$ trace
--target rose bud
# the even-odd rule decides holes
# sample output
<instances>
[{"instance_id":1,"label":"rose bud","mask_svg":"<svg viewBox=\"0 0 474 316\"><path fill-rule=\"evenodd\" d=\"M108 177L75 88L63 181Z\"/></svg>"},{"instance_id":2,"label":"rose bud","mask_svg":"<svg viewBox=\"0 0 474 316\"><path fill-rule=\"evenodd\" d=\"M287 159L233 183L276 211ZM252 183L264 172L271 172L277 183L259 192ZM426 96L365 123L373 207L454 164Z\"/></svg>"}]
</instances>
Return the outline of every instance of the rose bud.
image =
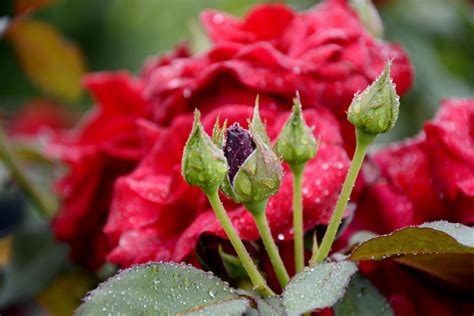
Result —
<instances>
[{"instance_id":1,"label":"rose bud","mask_svg":"<svg viewBox=\"0 0 474 316\"><path fill-rule=\"evenodd\" d=\"M265 200L278 191L283 173L282 167L277 157L261 138L258 133L254 131L250 132L244 129L237 123L226 129L226 138L224 146L224 154L227 159L229 167L228 173L222 189L230 198L239 203L246 203Z\"/></svg>"},{"instance_id":2,"label":"rose bud","mask_svg":"<svg viewBox=\"0 0 474 316\"><path fill-rule=\"evenodd\" d=\"M302 106L298 94L295 99L291 114L281 131L274 146L275 153L284 161L290 164L300 164L305 163L311 159L316 155L318 143L313 134L312 128L308 127L302 114Z\"/></svg>"},{"instance_id":3,"label":"rose bud","mask_svg":"<svg viewBox=\"0 0 474 316\"><path fill-rule=\"evenodd\" d=\"M380 76L369 86L361 94L357 93L354 98L348 110L347 116L349 121L358 128L369 134L375 134L384 133L393 128L397 120L399 111L399 98L396 92L395 87L390 77L390 70L392 62L388 61L385 65L384 69Z\"/></svg>"},{"instance_id":4,"label":"rose bud","mask_svg":"<svg viewBox=\"0 0 474 316\"><path fill-rule=\"evenodd\" d=\"M204 131L200 121L200 112L195 109L193 127L190 135L185 145L182 162L182 174L186 182L191 185L197 186L204 190L219 186L226 174L228 167L227 162L221 150L214 144L210 138Z\"/></svg>"}]
</instances>

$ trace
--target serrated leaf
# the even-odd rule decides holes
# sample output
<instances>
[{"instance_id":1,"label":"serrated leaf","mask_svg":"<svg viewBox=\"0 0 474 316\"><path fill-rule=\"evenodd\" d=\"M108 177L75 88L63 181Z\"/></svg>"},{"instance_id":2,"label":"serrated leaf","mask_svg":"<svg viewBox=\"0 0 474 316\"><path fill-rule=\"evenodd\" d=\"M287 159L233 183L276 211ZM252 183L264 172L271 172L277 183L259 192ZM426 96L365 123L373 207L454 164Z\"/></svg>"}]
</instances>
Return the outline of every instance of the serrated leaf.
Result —
<instances>
[{"instance_id":1,"label":"serrated leaf","mask_svg":"<svg viewBox=\"0 0 474 316\"><path fill-rule=\"evenodd\" d=\"M356 261L369 260L381 260L389 258L394 258L399 262L428 273L467 291L473 292L472 285L474 281L474 228L459 224L455 224L444 221L426 223L417 227L407 227L386 235L375 237L357 246L350 255L350 259Z\"/></svg>"},{"instance_id":2,"label":"serrated leaf","mask_svg":"<svg viewBox=\"0 0 474 316\"><path fill-rule=\"evenodd\" d=\"M387 301L371 283L366 278L359 274L355 274L352 278L343 297L333 308L335 316L390 316L394 315L393 311Z\"/></svg>"},{"instance_id":3,"label":"serrated leaf","mask_svg":"<svg viewBox=\"0 0 474 316\"><path fill-rule=\"evenodd\" d=\"M282 295L285 308L288 315L299 315L316 309L320 309L332 306L344 295L345 289L349 283L352 275L357 271L357 267L354 263L347 261L324 263L309 267L292 278L286 287Z\"/></svg>"},{"instance_id":4,"label":"serrated leaf","mask_svg":"<svg viewBox=\"0 0 474 316\"><path fill-rule=\"evenodd\" d=\"M169 263L150 263L135 266L129 269L122 271L101 285L87 296L84 302L77 311L77 315L107 315L111 313L130 315L154 315L159 314L172 315L191 312L193 308L205 308L198 314L213 315L215 308L222 310L221 303L227 306L226 313L231 313L242 310L243 303L239 301L246 298L239 296L235 290L229 287L227 283L212 275L189 265ZM203 314L208 307L212 312Z\"/></svg>"},{"instance_id":5,"label":"serrated leaf","mask_svg":"<svg viewBox=\"0 0 474 316\"><path fill-rule=\"evenodd\" d=\"M81 92L80 80L85 71L85 64L80 50L72 43L67 41L53 26L43 22L26 19L22 19L14 22L7 31L7 38L13 45L17 56L22 67L31 80L39 87L53 96L68 100L73 100L79 97Z\"/></svg>"}]
</instances>

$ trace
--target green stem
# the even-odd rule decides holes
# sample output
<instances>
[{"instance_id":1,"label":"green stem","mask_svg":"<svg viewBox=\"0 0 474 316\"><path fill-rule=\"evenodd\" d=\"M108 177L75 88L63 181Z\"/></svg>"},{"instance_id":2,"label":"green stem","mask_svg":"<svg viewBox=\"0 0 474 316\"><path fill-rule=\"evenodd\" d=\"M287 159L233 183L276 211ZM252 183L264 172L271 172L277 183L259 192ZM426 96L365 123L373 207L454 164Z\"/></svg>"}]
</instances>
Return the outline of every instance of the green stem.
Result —
<instances>
[{"instance_id":1,"label":"green stem","mask_svg":"<svg viewBox=\"0 0 474 316\"><path fill-rule=\"evenodd\" d=\"M264 296L271 296L276 294L268 287L265 280L257 268L250 256L243 243L237 234L230 220L226 211L223 206L218 194L218 187L207 189L205 192L212 207L218 219L239 257L245 270L248 274L250 279L257 290Z\"/></svg>"},{"instance_id":2,"label":"green stem","mask_svg":"<svg viewBox=\"0 0 474 316\"><path fill-rule=\"evenodd\" d=\"M304 266L304 244L303 240L304 236L303 221L303 206L302 189L303 175L305 163L301 163L299 164L290 164L290 167L293 174L293 217L294 239L294 245L295 267L297 273L303 270Z\"/></svg>"},{"instance_id":3,"label":"green stem","mask_svg":"<svg viewBox=\"0 0 474 316\"><path fill-rule=\"evenodd\" d=\"M48 216L52 214L52 212L48 206L48 205L41 195L30 181L23 170L18 163L18 159L15 155L10 149L5 136L0 129L0 158L3 162L6 168L9 172L11 177L17 184L20 188L28 197L35 206L40 213L44 216Z\"/></svg>"},{"instance_id":4,"label":"green stem","mask_svg":"<svg viewBox=\"0 0 474 316\"><path fill-rule=\"evenodd\" d=\"M369 134L357 128L356 129L356 147L352 162L347 175L333 213L331 219L319 248L319 250L313 254L309 264L313 265L321 262L326 258L330 251L335 238L350 197L353 188L358 174L362 165L368 146L372 142L376 135Z\"/></svg>"},{"instance_id":5,"label":"green stem","mask_svg":"<svg viewBox=\"0 0 474 316\"><path fill-rule=\"evenodd\" d=\"M271 262L278 280L283 289L289 281L289 276L286 270L283 262L280 256L278 248L272 236L271 232L266 216L266 207L269 199L266 199L262 201L248 203L244 203L245 206L252 214L256 223L261 238Z\"/></svg>"}]
</instances>

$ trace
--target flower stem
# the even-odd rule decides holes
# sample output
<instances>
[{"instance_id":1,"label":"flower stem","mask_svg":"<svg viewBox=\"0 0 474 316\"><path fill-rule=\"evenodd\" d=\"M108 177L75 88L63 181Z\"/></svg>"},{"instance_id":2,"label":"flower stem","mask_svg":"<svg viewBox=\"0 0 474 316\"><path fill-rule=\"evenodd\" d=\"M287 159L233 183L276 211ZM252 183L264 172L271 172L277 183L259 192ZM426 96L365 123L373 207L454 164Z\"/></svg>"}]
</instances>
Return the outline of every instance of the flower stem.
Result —
<instances>
[{"instance_id":1,"label":"flower stem","mask_svg":"<svg viewBox=\"0 0 474 316\"><path fill-rule=\"evenodd\" d=\"M265 280L254 263L240 238L238 236L230 220L226 211L223 206L218 194L218 187L214 187L204 191L219 221L227 235L242 263L242 264L254 286L263 296L271 296L276 294L268 287Z\"/></svg>"},{"instance_id":2,"label":"flower stem","mask_svg":"<svg viewBox=\"0 0 474 316\"><path fill-rule=\"evenodd\" d=\"M268 199L257 202L248 203L244 203L245 207L252 213L264 245L273 267L278 280L283 289L289 281L289 276L286 270L283 262L280 256L278 248L272 236L271 232L266 216L266 206L268 202Z\"/></svg>"},{"instance_id":3,"label":"flower stem","mask_svg":"<svg viewBox=\"0 0 474 316\"><path fill-rule=\"evenodd\" d=\"M298 164L290 164L290 167L293 174L293 216L294 238L294 245L295 267L297 273L303 270L304 266L304 245L303 240L304 236L303 223L303 207L302 188L303 174L305 163L300 163Z\"/></svg>"},{"instance_id":4,"label":"flower stem","mask_svg":"<svg viewBox=\"0 0 474 316\"><path fill-rule=\"evenodd\" d=\"M313 265L321 262L326 258L330 251L334 241L344 213L346 208L358 174L362 165L368 146L372 142L376 135L367 133L356 127L356 149L347 175L333 213L331 219L319 248L319 250L313 254L309 264Z\"/></svg>"},{"instance_id":5,"label":"flower stem","mask_svg":"<svg viewBox=\"0 0 474 316\"><path fill-rule=\"evenodd\" d=\"M3 131L0 130L0 160L2 160L6 168L9 172L11 177L17 184L20 188L28 197L34 205L39 212L44 216L48 216L52 214L52 212L40 193L34 186L28 178L25 173L25 172L18 163L18 160L14 153L10 149Z\"/></svg>"}]
</instances>

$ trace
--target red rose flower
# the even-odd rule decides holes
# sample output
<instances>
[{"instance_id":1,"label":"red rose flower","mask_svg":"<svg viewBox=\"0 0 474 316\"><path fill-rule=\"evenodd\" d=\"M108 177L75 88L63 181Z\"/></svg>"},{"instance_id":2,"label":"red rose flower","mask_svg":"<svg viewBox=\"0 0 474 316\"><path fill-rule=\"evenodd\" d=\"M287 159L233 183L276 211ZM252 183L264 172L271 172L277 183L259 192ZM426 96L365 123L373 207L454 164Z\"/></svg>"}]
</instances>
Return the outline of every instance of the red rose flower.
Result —
<instances>
[{"instance_id":1,"label":"red rose flower","mask_svg":"<svg viewBox=\"0 0 474 316\"><path fill-rule=\"evenodd\" d=\"M136 119L144 116L148 110L148 106L141 96L141 85L125 73L107 74L103 72L85 77L84 84L96 100L98 108L86 116L85 120L67 134L62 136L49 146L47 153L62 160L69 165L70 171L58 184L59 193L63 200L59 213L53 221L53 229L58 239L67 241L71 246L73 259L92 268L98 268L103 262L107 249L106 240L102 228L107 218L113 184L118 176L131 171L141 157L141 147L136 123Z\"/></svg>"},{"instance_id":2,"label":"red rose flower","mask_svg":"<svg viewBox=\"0 0 474 316\"><path fill-rule=\"evenodd\" d=\"M375 165L380 171L380 175L363 190L356 213L354 227L372 230L378 233L387 233L402 227L441 219L470 225L474 223L474 99L451 99L442 102L441 109L436 118L425 125L423 133L414 139L390 146L378 152L372 157Z\"/></svg>"},{"instance_id":3,"label":"red rose flower","mask_svg":"<svg viewBox=\"0 0 474 316\"><path fill-rule=\"evenodd\" d=\"M119 178L116 183L110 214L105 230L114 248L108 256L109 260L122 266L154 260L182 261L191 255L200 236L206 234L227 238L206 199L199 189L187 185L182 178L180 165L183 148L192 124L192 115L182 115L174 119L170 127L166 128L153 127L153 123L143 122L142 127L148 130L147 135L156 138L154 146L131 174ZM321 141L317 157L308 163L303 187L305 228L309 229L318 224L327 224L344 178L349 161L344 149L337 122L326 109L305 110L306 120L310 126L315 125L315 134ZM267 213L272 232L277 241L292 239L292 206L292 177L288 172L284 177L279 192L270 198ZM234 225L241 238L250 241L259 239L259 235L250 213L240 205L236 205L227 200L225 204ZM203 125L209 133L219 112L222 118L229 119L229 124L236 122L244 125L247 118L252 116L252 108L244 105L230 105L211 112L203 117ZM274 139L289 115L289 112L279 113L263 110L262 115L266 120L270 137Z\"/></svg>"},{"instance_id":4,"label":"red rose flower","mask_svg":"<svg viewBox=\"0 0 474 316\"><path fill-rule=\"evenodd\" d=\"M380 72L388 59L393 59L392 74L399 95L403 94L412 84L412 67L406 55L400 47L374 38L367 32L355 13L345 1L327 1L305 12L298 13L283 5L258 5L241 20L221 12L207 11L202 14L202 20L213 42L212 48L206 53L190 58L176 58L166 65L149 61L143 72L146 98L154 105L155 119L158 123L169 123L178 112L189 111L196 107L205 112L226 104L251 104L257 92L275 108L281 105L285 108L289 108L296 89L300 92L305 107L325 106L344 116L342 121L346 121L344 112L352 100L354 93L365 88Z\"/></svg>"},{"instance_id":5,"label":"red rose flower","mask_svg":"<svg viewBox=\"0 0 474 316\"><path fill-rule=\"evenodd\" d=\"M55 133L72 126L72 115L63 107L51 101L44 99L37 99L28 103L17 112L10 121L7 128L9 135L16 137L18 136L23 137L36 136L41 133L46 132L51 132Z\"/></svg>"},{"instance_id":6,"label":"red rose flower","mask_svg":"<svg viewBox=\"0 0 474 316\"><path fill-rule=\"evenodd\" d=\"M472 315L474 312L474 304L468 298L464 298L435 280L428 278L420 279L420 275L414 271L393 261L375 262L364 262L359 265L362 273L367 276L386 298L397 316L406 316L429 315L443 316L460 315Z\"/></svg>"}]
</instances>

